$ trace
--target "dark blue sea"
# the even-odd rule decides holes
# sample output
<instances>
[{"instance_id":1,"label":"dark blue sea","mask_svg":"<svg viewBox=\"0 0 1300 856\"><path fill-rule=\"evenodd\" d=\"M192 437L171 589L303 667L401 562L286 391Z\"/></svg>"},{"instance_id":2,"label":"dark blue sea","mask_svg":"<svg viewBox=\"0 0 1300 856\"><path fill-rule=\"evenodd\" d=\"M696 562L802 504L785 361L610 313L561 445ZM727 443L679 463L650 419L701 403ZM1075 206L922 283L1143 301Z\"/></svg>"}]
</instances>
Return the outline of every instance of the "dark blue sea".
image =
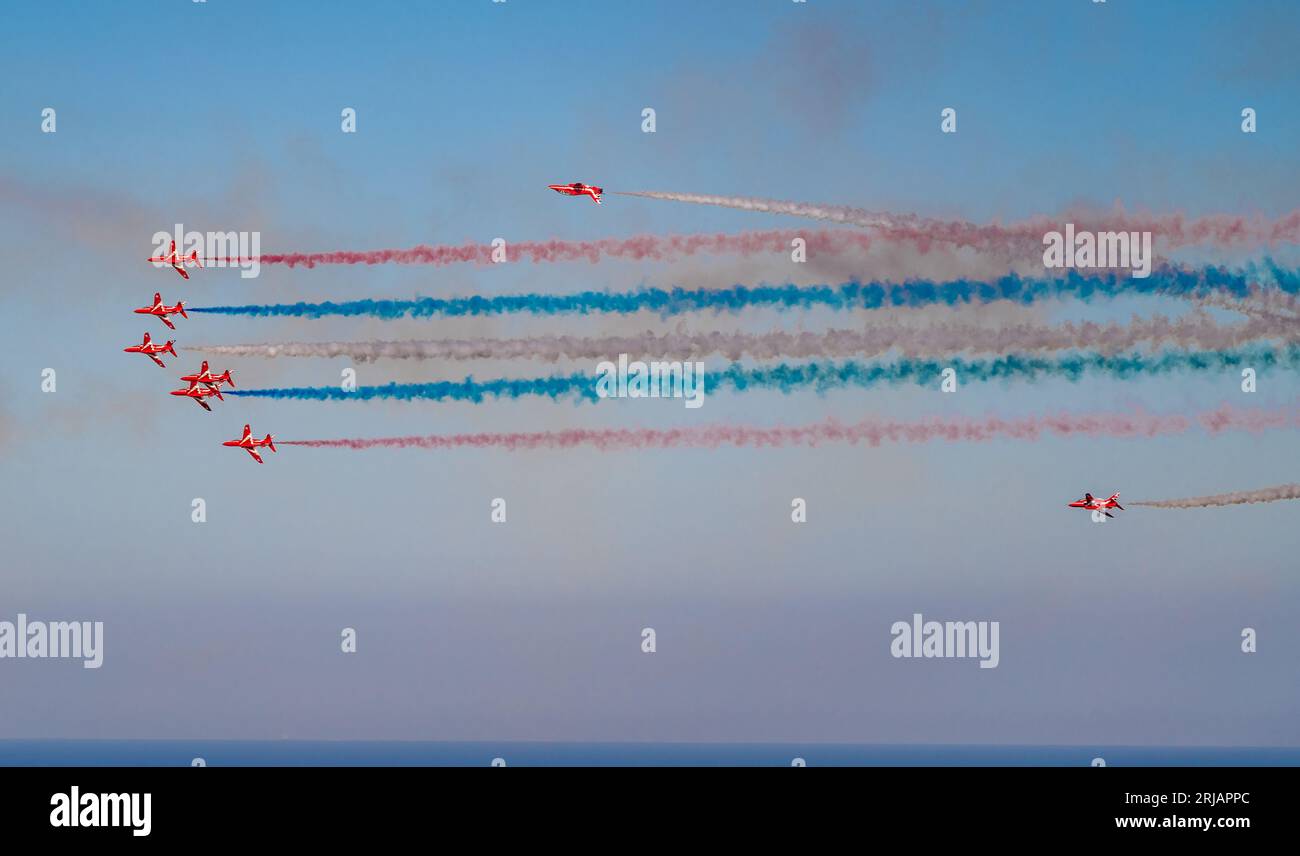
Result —
<instances>
[{"instance_id":1,"label":"dark blue sea","mask_svg":"<svg viewBox=\"0 0 1300 856\"><path fill-rule=\"evenodd\" d=\"M1193 747L820 744L477 742L371 741L266 741L0 740L0 766L191 766L200 758L206 766L489 766L499 759L507 766L790 766L799 758L809 766L1089 766L1099 757L1109 766L1300 766L1300 747Z\"/></svg>"}]
</instances>

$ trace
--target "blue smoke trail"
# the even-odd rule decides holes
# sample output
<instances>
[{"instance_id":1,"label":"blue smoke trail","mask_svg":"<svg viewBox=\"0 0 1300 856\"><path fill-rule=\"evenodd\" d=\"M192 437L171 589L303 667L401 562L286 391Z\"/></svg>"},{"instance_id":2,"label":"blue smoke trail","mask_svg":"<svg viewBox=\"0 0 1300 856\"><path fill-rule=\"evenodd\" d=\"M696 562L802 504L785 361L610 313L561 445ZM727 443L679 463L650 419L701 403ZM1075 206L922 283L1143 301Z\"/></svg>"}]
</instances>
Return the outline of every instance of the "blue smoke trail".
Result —
<instances>
[{"instance_id":1,"label":"blue smoke trail","mask_svg":"<svg viewBox=\"0 0 1300 856\"><path fill-rule=\"evenodd\" d=\"M238 390L238 395L279 399L318 400L367 400L376 399L454 401L467 401L479 403L490 397L495 398L515 399L527 396L544 396L556 399L572 396L595 399L595 377L582 374L574 374L535 378L476 381L471 376L462 381L447 381L424 383L391 383L375 386L358 386L354 391L344 391L340 386L256 389ZM225 390L223 394L233 394L236 390Z\"/></svg>"},{"instance_id":2,"label":"blue smoke trail","mask_svg":"<svg viewBox=\"0 0 1300 856\"><path fill-rule=\"evenodd\" d=\"M948 281L914 280L895 284L850 282L839 285L737 285L722 289L646 288L624 293L585 291L567 295L533 293L518 295L392 300L365 299L337 302L189 307L191 312L252 316L288 316L318 318L325 316L369 316L384 319L472 316L524 313L542 315L633 312L647 310L666 316L701 310L733 311L752 306L768 306L786 309L825 307L837 310L984 303L1006 300L1028 305L1043 299L1073 297L1084 301L1121 295L1205 296L1216 291L1246 298L1253 284L1272 285L1288 293L1300 292L1300 272L1281 269L1269 262L1260 268L1252 265L1238 272L1215 266L1193 269L1164 266L1142 280L1118 273L1083 275L1074 270L1059 278L1037 279L1010 275L991 281L965 280Z\"/></svg>"},{"instance_id":3,"label":"blue smoke trail","mask_svg":"<svg viewBox=\"0 0 1300 856\"><path fill-rule=\"evenodd\" d=\"M1049 376L1074 382L1089 374L1104 374L1121 380L1183 371L1199 372L1253 367L1258 370L1300 368L1300 345L1277 348L1265 345L1220 351L1167 351L1155 354L1133 353L1119 356L1088 352L1050 358L1014 354L997 358L936 360L907 358L888 363L854 361L791 363L755 367L733 362L723 371L704 374L706 394L728 389L740 392L752 389L772 389L787 393L800 389L823 391L848 387L938 383L944 368L954 368L961 383L996 380L1021 380L1032 382ZM483 402L487 397L511 399L529 396L597 401L596 376L581 373L534 378L450 381L362 386L349 393L339 386L226 390L225 395L307 400L356 400L385 399Z\"/></svg>"}]
</instances>

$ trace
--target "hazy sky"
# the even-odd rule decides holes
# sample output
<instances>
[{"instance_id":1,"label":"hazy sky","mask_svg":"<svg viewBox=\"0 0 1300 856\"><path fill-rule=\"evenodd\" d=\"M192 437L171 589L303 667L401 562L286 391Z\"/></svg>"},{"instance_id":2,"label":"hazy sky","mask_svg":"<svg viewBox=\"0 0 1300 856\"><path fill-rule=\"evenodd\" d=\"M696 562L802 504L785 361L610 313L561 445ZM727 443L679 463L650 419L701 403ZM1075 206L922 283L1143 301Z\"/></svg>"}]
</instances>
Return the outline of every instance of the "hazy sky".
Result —
<instances>
[{"instance_id":1,"label":"hazy sky","mask_svg":"<svg viewBox=\"0 0 1300 856\"><path fill-rule=\"evenodd\" d=\"M672 401L425 403L228 400L211 414L164 393L202 359L184 344L273 341L850 326L867 314L747 312L739 316L273 320L205 315L177 320L180 357L163 370L121 348L166 328L131 311L157 292L192 305L745 283L842 281L855 275L983 273L982 260L890 250L839 259L696 257L680 262L285 268L197 271L189 282L143 263L159 229L259 230L263 252L818 227L792 218L610 195L601 207L548 192L547 183L776 197L989 221L1088 207L1276 215L1298 207L1296 7L1291 3L1145 2L878 3L635 2L210 3L9 3L0 40L0 302L0 618L104 621L104 665L0 659L0 737L556 739L1300 745L1297 504L1183 511L1132 508L1104 527L1063 506L1086 491L1155 500L1299 481L1294 433L911 446L613 452L353 451L283 447L261 467L220 444L248 423L281 439L710 423L799 424L821 420L1106 410L1192 412L1230 403L1274 408L1296 402L1294 374L1267 374L1247 401L1235 372L1138 380L967 385L951 396L930 388L719 394L695 411ZM891 658L889 626L917 611L932 619L1000 621L1000 664ZM358 365L360 383L591 371L591 364L386 362ZM214 360L244 387L337 384L349 360ZM1107 305L995 306L925 317L1052 320L1182 311L1172 300L1129 300ZM1241 628L1258 630L1259 653L1240 653ZM942 108L958 109L958 133L939 133ZM358 653L340 653L341 628L357 628ZM809 522L790 523L791 498L807 499ZM1244 106L1258 110L1259 133L1240 133ZM492 498L507 499L508 523L489 521ZM57 109L57 133L40 133L42 108ZM657 630L657 653L641 653L641 628ZM357 133L340 132L342 108L357 110ZM641 133L642 108L657 110L657 133ZM193 498L206 500L207 523L190 522ZM41 392L44 367L57 370L57 393Z\"/></svg>"}]
</instances>

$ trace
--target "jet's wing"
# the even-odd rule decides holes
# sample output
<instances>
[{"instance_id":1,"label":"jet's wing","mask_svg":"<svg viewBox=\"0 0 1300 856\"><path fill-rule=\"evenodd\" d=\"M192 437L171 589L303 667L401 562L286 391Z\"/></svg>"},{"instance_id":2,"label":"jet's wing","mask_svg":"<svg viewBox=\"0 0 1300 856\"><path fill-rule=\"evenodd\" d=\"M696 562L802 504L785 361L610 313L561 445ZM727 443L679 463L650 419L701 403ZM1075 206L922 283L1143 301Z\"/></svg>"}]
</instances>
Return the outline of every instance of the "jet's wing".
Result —
<instances>
[{"instance_id":1,"label":"jet's wing","mask_svg":"<svg viewBox=\"0 0 1300 856\"><path fill-rule=\"evenodd\" d=\"M174 324L164 315L159 315L160 320L170 329L175 330L176 328Z\"/></svg>"},{"instance_id":2,"label":"jet's wing","mask_svg":"<svg viewBox=\"0 0 1300 856\"><path fill-rule=\"evenodd\" d=\"M165 364L154 354L147 354L155 363L161 367L165 368Z\"/></svg>"},{"instance_id":3,"label":"jet's wing","mask_svg":"<svg viewBox=\"0 0 1300 856\"><path fill-rule=\"evenodd\" d=\"M200 398L194 398L195 401L206 410L211 413L211 408L206 401Z\"/></svg>"},{"instance_id":4,"label":"jet's wing","mask_svg":"<svg viewBox=\"0 0 1300 856\"><path fill-rule=\"evenodd\" d=\"M184 279L188 280L190 278L188 273L184 269L181 265L174 265L174 268L179 275Z\"/></svg>"},{"instance_id":5,"label":"jet's wing","mask_svg":"<svg viewBox=\"0 0 1300 856\"><path fill-rule=\"evenodd\" d=\"M264 462L260 455L255 449L246 447L246 451L252 456L252 458L260 464Z\"/></svg>"}]
</instances>

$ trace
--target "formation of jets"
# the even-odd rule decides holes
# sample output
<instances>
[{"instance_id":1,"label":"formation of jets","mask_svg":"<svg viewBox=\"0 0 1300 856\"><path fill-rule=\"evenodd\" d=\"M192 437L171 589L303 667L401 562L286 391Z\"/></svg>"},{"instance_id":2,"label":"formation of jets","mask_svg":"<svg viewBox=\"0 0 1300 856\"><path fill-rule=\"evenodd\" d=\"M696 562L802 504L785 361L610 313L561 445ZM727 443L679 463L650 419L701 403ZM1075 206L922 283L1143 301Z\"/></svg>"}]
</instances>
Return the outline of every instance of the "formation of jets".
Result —
<instances>
[{"instance_id":1,"label":"formation of jets","mask_svg":"<svg viewBox=\"0 0 1300 856\"><path fill-rule=\"evenodd\" d=\"M230 369L215 374L205 359L197 372L180 376L180 380L188 386L169 391L172 396L189 398L208 411L213 411L207 399L225 400L220 386L234 387ZM151 305L133 309L134 313L155 316L169 329L176 330L175 324L168 316L177 315L188 319L184 302L179 300L171 307L163 302L161 293L155 293ZM159 355L164 354L178 357L173 339L160 344L153 341L149 333L145 331L141 344L125 347L123 352L144 354L161 367L167 367ZM273 436L268 433L263 439L252 438L250 425L245 425L241 439L222 442L224 446L244 448L258 464L265 462L257 450L263 446L275 452ZM169 264L184 279L190 279L185 267L189 263L202 267L195 251L184 257L178 255L174 240L167 255L150 257L148 262Z\"/></svg>"},{"instance_id":2,"label":"formation of jets","mask_svg":"<svg viewBox=\"0 0 1300 856\"><path fill-rule=\"evenodd\" d=\"M189 398L211 413L211 407L205 399L214 397L221 401L225 400L220 391L221 383L234 387L229 370L219 374L212 373L207 362L203 360L199 372L182 376L180 380L189 386L169 391L171 395ZM191 277L185 267L190 264L203 268L195 250L187 256L180 255L173 239L166 254L148 257L147 262L168 265L182 278L187 280ZM134 309L135 313L155 316L169 329L177 329L168 316L177 315L188 319L182 300L171 306L164 304L160 293L155 293L152 305ZM245 425L242 437L238 440L224 441L223 446L243 448L259 463L264 463L257 449L264 446L274 453L273 436L268 433L261 441L252 437L250 425ZM125 352L145 354L161 367L166 367L158 355L164 353L177 356L174 339L162 344L154 343L146 331L141 344L124 348ZM575 182L570 184L549 185L550 189L567 196L587 196L600 205L603 189L599 187Z\"/></svg>"},{"instance_id":3,"label":"formation of jets","mask_svg":"<svg viewBox=\"0 0 1300 856\"><path fill-rule=\"evenodd\" d=\"M1106 499L1096 498L1090 493L1086 493L1082 499L1069 503L1067 507L1079 508L1095 512L1102 512L1107 517L1114 519L1113 515L1106 509L1114 508L1120 510L1124 510L1118 501L1119 493L1117 492Z\"/></svg>"},{"instance_id":4,"label":"formation of jets","mask_svg":"<svg viewBox=\"0 0 1300 856\"><path fill-rule=\"evenodd\" d=\"M589 185L579 182L575 182L570 184L558 184L548 185L549 188L563 195L572 196L590 196L597 204L601 204L602 188Z\"/></svg>"},{"instance_id":5,"label":"formation of jets","mask_svg":"<svg viewBox=\"0 0 1300 856\"><path fill-rule=\"evenodd\" d=\"M198 372L181 376L180 380L188 386L170 391L173 396L189 398L211 413L212 408L206 399L213 398L224 401L220 385L234 386L229 369L219 374L212 374L207 361L203 361ZM191 279L186 266L203 267L196 250L187 255L178 254L176 242L172 240L166 254L151 256L146 261L158 265L169 265L183 280ZM155 293L152 304L134 309L134 313L157 317L168 329L175 330L176 326L168 316L177 315L188 320L183 301L178 300L175 305L169 306L163 302L161 293ZM145 332L141 344L125 347L124 352L145 354L160 367L167 367L158 355L167 354L178 357L173 339L161 344L152 341L150 334ZM244 448L258 464L265 462L256 449L263 447L276 451L271 433L260 440L252 437L250 425L245 424L241 439L222 442L224 446ZM588 196L597 204L601 204L603 188L579 182L567 184L552 184L549 188L563 195L574 197Z\"/></svg>"},{"instance_id":6,"label":"formation of jets","mask_svg":"<svg viewBox=\"0 0 1300 856\"><path fill-rule=\"evenodd\" d=\"M170 248L167 255L150 257L146 260L153 263L163 263L168 264L184 279L189 280L189 274L185 269L185 264L191 262L201 268L203 267L197 256L197 250L192 251L189 255L182 257L178 255L175 240L170 242Z\"/></svg>"}]
</instances>

